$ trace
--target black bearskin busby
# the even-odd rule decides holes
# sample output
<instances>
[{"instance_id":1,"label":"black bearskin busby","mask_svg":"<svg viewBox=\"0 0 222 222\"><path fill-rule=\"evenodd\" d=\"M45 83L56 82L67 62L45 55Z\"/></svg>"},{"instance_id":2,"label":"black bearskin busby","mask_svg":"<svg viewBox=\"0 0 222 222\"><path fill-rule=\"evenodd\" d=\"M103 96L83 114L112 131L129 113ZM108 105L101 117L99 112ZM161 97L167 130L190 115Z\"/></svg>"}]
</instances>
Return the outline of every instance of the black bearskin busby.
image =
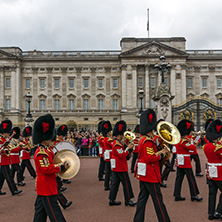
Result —
<instances>
[{"instance_id":1,"label":"black bearskin busby","mask_svg":"<svg viewBox=\"0 0 222 222\"><path fill-rule=\"evenodd\" d=\"M101 125L101 129L102 135L106 137L108 132L112 131L112 126L110 122L111 121L104 121Z\"/></svg>"},{"instance_id":2,"label":"black bearskin busby","mask_svg":"<svg viewBox=\"0 0 222 222\"><path fill-rule=\"evenodd\" d=\"M65 137L66 135L67 137L68 130L68 126L64 124L60 126L59 126L57 130L57 135L60 136L61 135Z\"/></svg>"},{"instance_id":3,"label":"black bearskin busby","mask_svg":"<svg viewBox=\"0 0 222 222\"><path fill-rule=\"evenodd\" d=\"M206 139L210 141L216 140L218 138L222 136L222 122L218 119L216 120L215 120L208 125L206 132Z\"/></svg>"},{"instance_id":4,"label":"black bearskin busby","mask_svg":"<svg viewBox=\"0 0 222 222\"><path fill-rule=\"evenodd\" d=\"M120 121L119 121L115 124L113 132L113 136L123 135L126 130L127 126L126 128L126 122L122 120Z\"/></svg>"},{"instance_id":5,"label":"black bearskin busby","mask_svg":"<svg viewBox=\"0 0 222 222\"><path fill-rule=\"evenodd\" d=\"M12 128L11 133L10 137L14 131L15 133L13 137L15 139L19 139L21 131L19 127L15 127L13 128Z\"/></svg>"},{"instance_id":6,"label":"black bearskin busby","mask_svg":"<svg viewBox=\"0 0 222 222\"><path fill-rule=\"evenodd\" d=\"M24 128L23 131L22 136L24 137L28 137L32 135L32 127L30 126L28 126Z\"/></svg>"},{"instance_id":7,"label":"black bearskin busby","mask_svg":"<svg viewBox=\"0 0 222 222\"><path fill-rule=\"evenodd\" d=\"M105 120L103 120L99 122L98 125L98 132L100 135L101 131L101 127L104 121Z\"/></svg>"},{"instance_id":8,"label":"black bearskin busby","mask_svg":"<svg viewBox=\"0 0 222 222\"><path fill-rule=\"evenodd\" d=\"M35 144L39 144L43 141L46 140L50 140L54 138L55 134L55 122L51 114L47 114L47 115L40 116L35 122L34 124L33 131L33 143Z\"/></svg>"},{"instance_id":9,"label":"black bearskin busby","mask_svg":"<svg viewBox=\"0 0 222 222\"><path fill-rule=\"evenodd\" d=\"M1 133L9 133L10 135L12 127L12 123L11 120L5 120L1 122L0 126L1 130L0 129Z\"/></svg>"},{"instance_id":10,"label":"black bearskin busby","mask_svg":"<svg viewBox=\"0 0 222 222\"><path fill-rule=\"evenodd\" d=\"M140 133L140 125L138 125L140 124L136 125L135 130L134 128L134 133Z\"/></svg>"},{"instance_id":11,"label":"black bearskin busby","mask_svg":"<svg viewBox=\"0 0 222 222\"><path fill-rule=\"evenodd\" d=\"M147 133L153 131L151 130L155 130L157 120L156 115L156 114L153 109L149 109L145 111L141 114L140 121L140 134L142 135L146 135Z\"/></svg>"},{"instance_id":12,"label":"black bearskin busby","mask_svg":"<svg viewBox=\"0 0 222 222\"><path fill-rule=\"evenodd\" d=\"M215 120L211 118L212 119L207 119L205 125L205 131L206 131L209 124Z\"/></svg>"},{"instance_id":13,"label":"black bearskin busby","mask_svg":"<svg viewBox=\"0 0 222 222\"><path fill-rule=\"evenodd\" d=\"M189 120L184 119L182 120L178 123L177 127L181 135L181 136L185 136L190 134L191 131L194 131L194 124L193 122Z\"/></svg>"}]
</instances>

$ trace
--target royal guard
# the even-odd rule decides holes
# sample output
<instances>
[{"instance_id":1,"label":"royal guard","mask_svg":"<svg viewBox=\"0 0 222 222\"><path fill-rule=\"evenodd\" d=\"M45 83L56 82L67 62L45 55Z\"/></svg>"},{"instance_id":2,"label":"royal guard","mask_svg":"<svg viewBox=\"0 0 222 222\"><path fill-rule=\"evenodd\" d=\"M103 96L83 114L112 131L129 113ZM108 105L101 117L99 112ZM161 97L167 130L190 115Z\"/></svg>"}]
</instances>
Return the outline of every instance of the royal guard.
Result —
<instances>
[{"instance_id":1,"label":"royal guard","mask_svg":"<svg viewBox=\"0 0 222 222\"><path fill-rule=\"evenodd\" d=\"M64 140L67 138L68 132L68 126L64 124L60 126L59 126L57 130L57 136L56 140L54 144L56 145L57 144L60 142L66 141ZM63 191L64 191L68 188L62 187L62 185L59 181L60 186L60 190ZM72 183L71 182L70 180L64 180L63 178L62 182L68 184Z\"/></svg>"},{"instance_id":2,"label":"royal guard","mask_svg":"<svg viewBox=\"0 0 222 222\"><path fill-rule=\"evenodd\" d=\"M103 137L104 152L105 170L105 174L104 189L107 190L105 191L110 190L110 178L112 173L111 168L110 161L112 150L112 141L113 143L112 134L112 127L110 121L104 121L101 126L101 129Z\"/></svg>"},{"instance_id":3,"label":"royal guard","mask_svg":"<svg viewBox=\"0 0 222 222\"><path fill-rule=\"evenodd\" d=\"M101 126L104 121L103 120L99 122L98 127L98 131L99 137L98 135L99 151L100 162L99 166L98 177L99 181L104 181L105 179L103 177L105 167L104 154L104 147L103 140L104 138L101 132Z\"/></svg>"},{"instance_id":4,"label":"royal guard","mask_svg":"<svg viewBox=\"0 0 222 222\"><path fill-rule=\"evenodd\" d=\"M48 115L41 116L35 121L33 129L33 143L39 145L35 153L34 158L35 163L36 167L37 176L36 185L37 198L35 203L35 207L34 222L44 221L46 222L48 215L50 220L51 221L55 222L58 221L64 222L66 221L58 204L57 199L58 190L57 186L56 173L59 173L61 171L65 171L68 167L68 163L53 164L53 159L54 155L50 148L52 144L52 140L55 135L55 122L53 118L50 114L46 114Z\"/></svg>"},{"instance_id":5,"label":"royal guard","mask_svg":"<svg viewBox=\"0 0 222 222\"><path fill-rule=\"evenodd\" d=\"M214 121L214 119L207 119L205 125L205 133L207 130L207 128L210 123ZM209 142L206 137L206 134L204 137L204 142L205 144L209 143Z\"/></svg>"},{"instance_id":6,"label":"royal guard","mask_svg":"<svg viewBox=\"0 0 222 222\"><path fill-rule=\"evenodd\" d=\"M135 173L137 178L140 182L140 192L138 197L137 206L136 212L134 218L134 222L142 222L144 221L146 205L149 196L150 194L154 204L155 209L158 219L158 221L163 222L169 222L170 220L165 206L163 202L163 199L160 187L161 179L159 160L164 159L168 151L164 148L159 152L158 152L156 143L154 141L154 134L157 121L155 112L151 109L148 109L141 114L140 121L140 130L141 138L139 144L139 148L138 159L136 167L136 171Z\"/></svg>"},{"instance_id":7,"label":"royal guard","mask_svg":"<svg viewBox=\"0 0 222 222\"><path fill-rule=\"evenodd\" d=\"M33 178L36 178L36 173L30 161L31 157L30 156L30 152L33 147L34 149L34 147L31 143L32 131L32 127L30 126L28 126L23 129L23 133L22 134L23 140L21 141L23 148L21 152L21 157L22 161L21 165L21 169L22 179L24 174L25 168L27 168L30 174Z\"/></svg>"},{"instance_id":8,"label":"royal guard","mask_svg":"<svg viewBox=\"0 0 222 222\"><path fill-rule=\"evenodd\" d=\"M11 172L9 167L11 163L10 156L10 150L9 146L8 146L10 142L9 140L9 136L11 132L12 126L12 122L9 120L5 120L1 122L0 126L0 130L2 134L2 135L0 138L0 142L1 146L0 151L0 167L1 165L0 172L0 195L4 195L7 193L1 191L2 188L5 180L6 180L12 195L16 195L22 192L22 190L18 190L13 179Z\"/></svg>"},{"instance_id":9,"label":"royal guard","mask_svg":"<svg viewBox=\"0 0 222 222\"><path fill-rule=\"evenodd\" d=\"M136 137L133 142L134 142L133 155L132 161L131 164L131 173L134 173L135 164L138 156L138 146L140 138L139 127L141 126L137 125L136 126L134 130L134 134L135 132Z\"/></svg>"},{"instance_id":10,"label":"royal guard","mask_svg":"<svg viewBox=\"0 0 222 222\"><path fill-rule=\"evenodd\" d=\"M208 218L209 220L218 219L222 219L222 205L221 207L222 199L222 145L220 144L220 140L222 136L222 123L220 120L216 120L212 122L211 122L207 128L206 133L206 138L209 142L205 145L203 149L207 159L207 181L209 189L208 206L208 214L209 214ZM219 189L221 193L219 198L219 202L215 211L217 192Z\"/></svg>"},{"instance_id":11,"label":"royal guard","mask_svg":"<svg viewBox=\"0 0 222 222\"><path fill-rule=\"evenodd\" d=\"M194 129L194 125L192 121L184 119L178 123L177 127L181 135L181 141L176 145L177 155L176 163L177 169L176 176L174 193L175 199L175 201L184 201L185 199L186 198L181 196L181 189L184 176L186 175L189 185L190 193L191 197L191 201L200 201L204 198L198 196L199 192L193 172L190 157L190 151L195 151L196 148L194 144L191 144L189 139L187 137Z\"/></svg>"},{"instance_id":12,"label":"royal guard","mask_svg":"<svg viewBox=\"0 0 222 222\"><path fill-rule=\"evenodd\" d=\"M14 136L13 137L11 141L12 146L15 146L15 148L11 150L10 154L11 162L11 168L12 178L14 179L15 172L17 172L17 182L18 186L23 186L26 184L21 181L23 180L20 165L19 166L20 162L19 154L22 149L22 148L19 144L18 140L20 136L20 128L18 127L14 127L12 130L11 134L13 133Z\"/></svg>"},{"instance_id":13,"label":"royal guard","mask_svg":"<svg viewBox=\"0 0 222 222\"><path fill-rule=\"evenodd\" d=\"M123 143L122 142L124 133L126 130L126 122L124 121L119 121L115 124L114 128L113 135L115 138L112 144L111 164L112 172L111 185L109 199L109 205L111 206L116 205L120 205L121 203L120 201L116 201L116 198L119 187L120 181L122 184L124 193L125 205L128 206L133 206L137 203L131 200L134 196L130 180L128 173L128 166L127 161L128 157L133 151L134 144L132 143L131 143L125 148Z\"/></svg>"}]
</instances>

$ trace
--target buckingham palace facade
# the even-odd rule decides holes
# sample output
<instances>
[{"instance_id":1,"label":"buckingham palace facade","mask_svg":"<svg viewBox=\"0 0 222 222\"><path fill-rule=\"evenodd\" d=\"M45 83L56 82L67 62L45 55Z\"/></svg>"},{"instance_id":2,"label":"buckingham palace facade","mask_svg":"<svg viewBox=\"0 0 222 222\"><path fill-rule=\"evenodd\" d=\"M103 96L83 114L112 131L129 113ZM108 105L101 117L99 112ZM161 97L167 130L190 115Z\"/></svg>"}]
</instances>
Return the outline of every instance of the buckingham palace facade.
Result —
<instances>
[{"instance_id":1,"label":"buckingham palace facade","mask_svg":"<svg viewBox=\"0 0 222 222\"><path fill-rule=\"evenodd\" d=\"M14 125L24 126L24 119L27 113L27 105L26 96L29 91L32 95L31 108L31 113L34 119L46 113L50 113L54 116L57 125L71 121L75 121L78 127L88 127L96 129L98 122L103 119L110 120L112 124L121 119L125 120L130 127L138 123L138 114L141 107L145 108L155 108L155 102L152 100L161 81L161 76L157 74L154 67L159 61L160 56L164 55L172 67L170 74L165 74L165 83L170 86L171 94L176 97L171 101L174 108L190 99L198 97L205 98L218 106L222 105L222 50L186 50L186 39L182 37L174 37L172 38L123 38L120 43L121 50L105 51L23 51L18 47L0 47L0 114L1 120L8 118L12 120ZM141 88L145 92L142 101L139 97L138 93Z\"/></svg>"}]
</instances>

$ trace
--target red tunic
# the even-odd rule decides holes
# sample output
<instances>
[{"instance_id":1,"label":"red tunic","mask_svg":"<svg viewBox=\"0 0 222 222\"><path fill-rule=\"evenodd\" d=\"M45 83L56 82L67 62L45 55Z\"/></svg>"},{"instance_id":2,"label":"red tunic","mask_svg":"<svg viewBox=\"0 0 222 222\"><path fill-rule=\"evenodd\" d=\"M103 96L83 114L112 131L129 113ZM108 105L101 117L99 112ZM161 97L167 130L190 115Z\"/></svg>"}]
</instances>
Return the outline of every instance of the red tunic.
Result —
<instances>
[{"instance_id":1,"label":"red tunic","mask_svg":"<svg viewBox=\"0 0 222 222\"><path fill-rule=\"evenodd\" d=\"M21 159L24 160L30 159L30 150L26 150L27 147L28 149L28 144L30 144L30 141L26 139L24 139L21 141L24 145L24 147L21 152Z\"/></svg>"},{"instance_id":2,"label":"red tunic","mask_svg":"<svg viewBox=\"0 0 222 222\"><path fill-rule=\"evenodd\" d=\"M23 149L19 146L17 147L16 148L11 150L10 155L11 160L11 164L15 164L20 163L19 154L20 150L21 150Z\"/></svg>"},{"instance_id":3,"label":"red tunic","mask_svg":"<svg viewBox=\"0 0 222 222\"><path fill-rule=\"evenodd\" d=\"M134 144L133 153L138 153L138 148L139 144L140 136L136 136L136 138L134 140Z\"/></svg>"},{"instance_id":4,"label":"red tunic","mask_svg":"<svg viewBox=\"0 0 222 222\"><path fill-rule=\"evenodd\" d=\"M176 166L182 168L192 168L190 157L190 151L195 151L196 147L194 144L190 144L188 140L186 139L181 139L181 141L176 145L177 155L176 162ZM181 165L178 160L179 156L180 155L183 159L184 157L184 163Z\"/></svg>"},{"instance_id":5,"label":"red tunic","mask_svg":"<svg viewBox=\"0 0 222 222\"><path fill-rule=\"evenodd\" d=\"M209 179L216 180L222 180L222 146L221 144L209 143L205 145L204 145L203 149L208 162L207 176ZM215 166L217 168L218 176L216 179L215 177L211 178L209 176L209 166Z\"/></svg>"},{"instance_id":6,"label":"red tunic","mask_svg":"<svg viewBox=\"0 0 222 222\"><path fill-rule=\"evenodd\" d=\"M204 137L204 140L206 144L209 143L209 140L206 139L206 134Z\"/></svg>"},{"instance_id":7,"label":"red tunic","mask_svg":"<svg viewBox=\"0 0 222 222\"><path fill-rule=\"evenodd\" d=\"M104 160L108 162L110 162L110 159L112 155L112 147L113 139L108 137L104 137L103 141L104 147ZM108 153L107 156L108 156L106 159L106 153Z\"/></svg>"},{"instance_id":8,"label":"red tunic","mask_svg":"<svg viewBox=\"0 0 222 222\"><path fill-rule=\"evenodd\" d=\"M197 145L193 143L193 144L195 147L195 149L194 150L190 150L190 154L193 155L198 154L196 146ZM193 139L193 141L194 141L196 137L191 135L188 135L187 138L189 139ZM200 140L200 138L198 141L199 144Z\"/></svg>"},{"instance_id":9,"label":"red tunic","mask_svg":"<svg viewBox=\"0 0 222 222\"><path fill-rule=\"evenodd\" d=\"M100 148L102 152L100 154L99 152L100 157L104 157L104 146L103 142L104 138L102 135L99 135L98 140L99 144L99 148Z\"/></svg>"},{"instance_id":10,"label":"red tunic","mask_svg":"<svg viewBox=\"0 0 222 222\"><path fill-rule=\"evenodd\" d=\"M0 156L0 165L10 165L11 163L10 156L6 154L7 153L3 150L2 149ZM6 138L2 137L0 137L0 144L4 144L5 141L7 141Z\"/></svg>"},{"instance_id":11,"label":"red tunic","mask_svg":"<svg viewBox=\"0 0 222 222\"><path fill-rule=\"evenodd\" d=\"M137 172L137 178L141 181L143 181L153 183L161 183L161 177L160 170L159 161L161 158L161 156L155 154L158 152L157 147L153 139L147 136L142 136L142 137L140 140L139 145L138 162L141 163L145 163L146 165L146 175L144 176L140 175L139 176Z\"/></svg>"},{"instance_id":12,"label":"red tunic","mask_svg":"<svg viewBox=\"0 0 222 222\"><path fill-rule=\"evenodd\" d=\"M129 154L128 150L125 150L124 146L121 142L116 139L115 139L112 144L112 151L111 158L114 159L115 159L116 167L111 169L113 170L111 171L120 172L128 172L127 156Z\"/></svg>"},{"instance_id":13,"label":"red tunic","mask_svg":"<svg viewBox=\"0 0 222 222\"><path fill-rule=\"evenodd\" d=\"M36 182L36 190L38 195L48 196L53 195L57 195L58 193L56 175L56 173L60 172L60 167L53 164L54 153L48 148L41 146L39 146L36 151L34 157L36 168L37 177Z\"/></svg>"}]
</instances>

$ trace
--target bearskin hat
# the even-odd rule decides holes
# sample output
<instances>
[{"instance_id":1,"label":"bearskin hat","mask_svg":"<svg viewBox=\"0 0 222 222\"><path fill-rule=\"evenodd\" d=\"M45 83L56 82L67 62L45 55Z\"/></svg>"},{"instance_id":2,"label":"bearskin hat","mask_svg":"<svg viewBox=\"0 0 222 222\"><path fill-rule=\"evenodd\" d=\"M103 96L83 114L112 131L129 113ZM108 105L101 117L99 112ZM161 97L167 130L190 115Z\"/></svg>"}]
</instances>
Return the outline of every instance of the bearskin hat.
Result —
<instances>
[{"instance_id":1,"label":"bearskin hat","mask_svg":"<svg viewBox=\"0 0 222 222\"><path fill-rule=\"evenodd\" d=\"M101 126L104 121L105 120L103 120L99 122L98 125L98 132L100 135L101 131Z\"/></svg>"},{"instance_id":2,"label":"bearskin hat","mask_svg":"<svg viewBox=\"0 0 222 222\"><path fill-rule=\"evenodd\" d=\"M113 132L113 136L123 135L126 130L127 126L126 128L126 122L122 120L120 121L119 121L115 124Z\"/></svg>"},{"instance_id":3,"label":"bearskin hat","mask_svg":"<svg viewBox=\"0 0 222 222\"><path fill-rule=\"evenodd\" d=\"M24 137L28 137L32 135L32 127L30 126L28 126L24 128L23 131L22 136Z\"/></svg>"},{"instance_id":4,"label":"bearskin hat","mask_svg":"<svg viewBox=\"0 0 222 222\"><path fill-rule=\"evenodd\" d=\"M19 139L21 131L19 127L14 127L13 129L12 127L11 134L10 134L11 136L14 131L15 133L14 135L13 138L18 139Z\"/></svg>"},{"instance_id":5,"label":"bearskin hat","mask_svg":"<svg viewBox=\"0 0 222 222\"><path fill-rule=\"evenodd\" d=\"M64 124L60 126L59 126L57 130L57 134L58 136L62 135L63 136L67 136L68 130L68 126Z\"/></svg>"},{"instance_id":6,"label":"bearskin hat","mask_svg":"<svg viewBox=\"0 0 222 222\"><path fill-rule=\"evenodd\" d=\"M139 124L137 125L136 126L134 130L135 133L140 133L140 125Z\"/></svg>"},{"instance_id":7,"label":"bearskin hat","mask_svg":"<svg viewBox=\"0 0 222 222\"><path fill-rule=\"evenodd\" d=\"M111 131L112 131L112 126L110 122L111 121L104 121L101 125L101 131L103 136L107 136L107 133Z\"/></svg>"},{"instance_id":8,"label":"bearskin hat","mask_svg":"<svg viewBox=\"0 0 222 222\"><path fill-rule=\"evenodd\" d=\"M184 119L182 120L178 123L177 127L181 135L181 136L185 136L190 134L191 131L194 131L194 124L193 122L189 120Z\"/></svg>"},{"instance_id":9,"label":"bearskin hat","mask_svg":"<svg viewBox=\"0 0 222 222\"><path fill-rule=\"evenodd\" d=\"M55 122L51 114L49 114L41 116L35 121L33 129L33 142L34 144L38 144L45 140L50 140L54 138L55 134Z\"/></svg>"},{"instance_id":10,"label":"bearskin hat","mask_svg":"<svg viewBox=\"0 0 222 222\"><path fill-rule=\"evenodd\" d=\"M156 115L156 114L153 109L149 109L145 111L141 114L140 119L140 133L141 135L145 135L149 132L150 132L155 129L157 120Z\"/></svg>"},{"instance_id":11,"label":"bearskin hat","mask_svg":"<svg viewBox=\"0 0 222 222\"><path fill-rule=\"evenodd\" d=\"M9 133L10 135L12 127L12 123L11 120L5 120L1 122L0 126L1 130L0 131L3 133Z\"/></svg>"},{"instance_id":12,"label":"bearskin hat","mask_svg":"<svg viewBox=\"0 0 222 222\"><path fill-rule=\"evenodd\" d=\"M210 141L216 140L218 138L222 136L222 122L218 119L216 120L215 120L208 125L206 132L206 139Z\"/></svg>"},{"instance_id":13,"label":"bearskin hat","mask_svg":"<svg viewBox=\"0 0 222 222\"><path fill-rule=\"evenodd\" d=\"M215 120L211 118L212 119L207 119L205 125L205 131L206 131L209 124Z\"/></svg>"}]
</instances>

